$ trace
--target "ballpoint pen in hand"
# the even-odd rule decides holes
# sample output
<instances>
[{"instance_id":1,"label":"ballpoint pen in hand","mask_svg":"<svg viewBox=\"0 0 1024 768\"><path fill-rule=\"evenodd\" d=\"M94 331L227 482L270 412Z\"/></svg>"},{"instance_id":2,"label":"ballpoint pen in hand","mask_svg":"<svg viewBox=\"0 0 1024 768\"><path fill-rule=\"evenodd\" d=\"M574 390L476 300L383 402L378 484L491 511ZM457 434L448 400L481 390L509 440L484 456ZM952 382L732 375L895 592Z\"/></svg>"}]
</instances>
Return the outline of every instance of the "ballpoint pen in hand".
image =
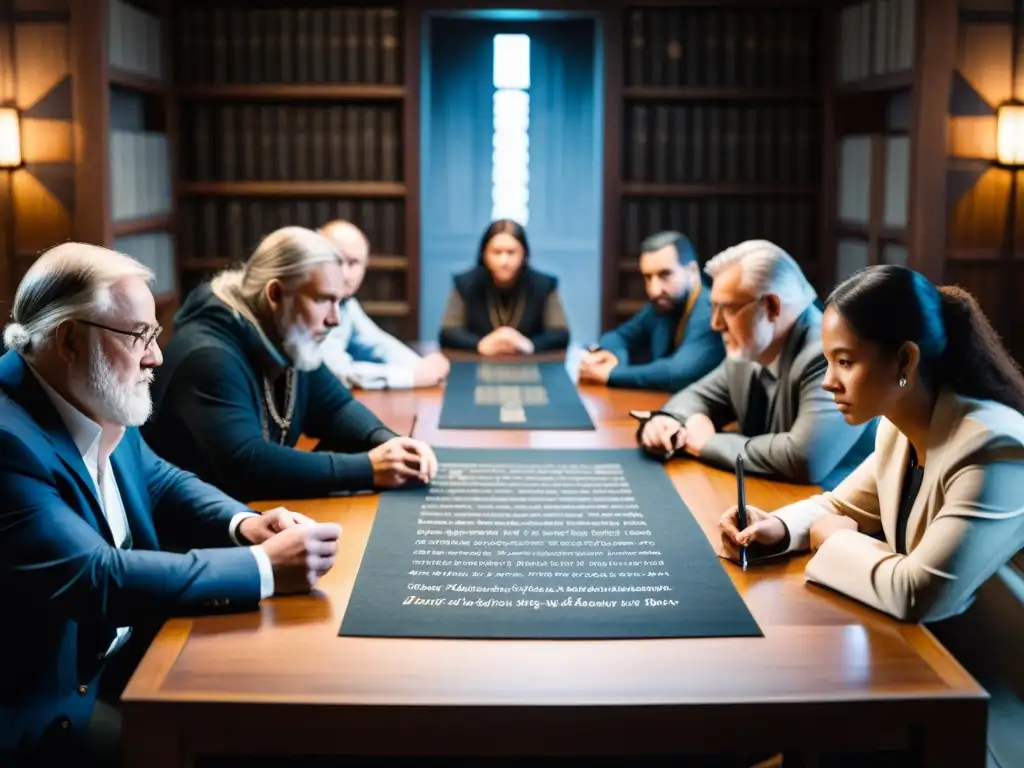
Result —
<instances>
[{"instance_id":1,"label":"ballpoint pen in hand","mask_svg":"<svg viewBox=\"0 0 1024 768\"><path fill-rule=\"evenodd\" d=\"M738 456L736 460L737 496L738 496L737 507L737 530L741 532L747 528L746 495L745 490L744 465L742 456ZM744 572L748 566L748 550L746 545L740 546L740 563Z\"/></svg>"}]
</instances>

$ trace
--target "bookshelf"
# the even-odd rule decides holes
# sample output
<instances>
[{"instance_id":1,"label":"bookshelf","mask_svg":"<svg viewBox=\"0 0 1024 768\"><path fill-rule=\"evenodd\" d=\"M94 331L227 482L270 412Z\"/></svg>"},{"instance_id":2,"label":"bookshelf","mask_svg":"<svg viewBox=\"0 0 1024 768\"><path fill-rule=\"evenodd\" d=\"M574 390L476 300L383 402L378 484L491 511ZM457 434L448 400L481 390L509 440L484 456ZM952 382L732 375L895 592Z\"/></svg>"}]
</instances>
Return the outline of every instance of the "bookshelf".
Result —
<instances>
[{"instance_id":1,"label":"bookshelf","mask_svg":"<svg viewBox=\"0 0 1024 768\"><path fill-rule=\"evenodd\" d=\"M831 226L834 281L838 282L864 266L886 263L910 265L911 169L917 70L917 43L920 9L918 0L856 0L833 10L831 35L836 41L834 57L834 141L830 154L835 167Z\"/></svg>"},{"instance_id":2,"label":"bookshelf","mask_svg":"<svg viewBox=\"0 0 1024 768\"><path fill-rule=\"evenodd\" d=\"M175 222L170 136L168 128L173 107L168 69L167 16L164 0L83 0L72 5L72 23L78 44L76 68L84 83L76 109L82 126L83 153L89 159L79 164L76 181L75 238L125 252L151 268L156 278L151 286L156 300L158 321L166 328L162 343L169 338L172 316L180 301L174 232Z\"/></svg>"},{"instance_id":3,"label":"bookshelf","mask_svg":"<svg viewBox=\"0 0 1024 768\"><path fill-rule=\"evenodd\" d=\"M676 229L690 236L702 261L747 238L769 238L788 250L814 280L819 272L819 204L821 192L822 93L818 76L820 8L806 3L683 3L623 8L619 21L615 81L621 131L614 131L619 157L609 166L622 172L614 182L616 230L609 244L616 254L609 269L612 287L605 295L605 327L615 325L639 309L646 299L637 267L640 241L657 230Z\"/></svg>"},{"instance_id":4,"label":"bookshelf","mask_svg":"<svg viewBox=\"0 0 1024 768\"><path fill-rule=\"evenodd\" d=\"M243 5L220 3L176 2L173 13L174 94L178 109L181 151L175 183L181 273L185 291L218 270L243 261L263 236L281 226L294 225L316 228L333 218L349 218L365 231L371 242L370 265L358 297L369 315L387 330L409 341L417 336L416 298L418 237L409 222L417 216L409 138L418 131L406 70L417 41L407 44L406 11L400 4L352 6L308 0L295 6L283 2Z\"/></svg>"}]
</instances>

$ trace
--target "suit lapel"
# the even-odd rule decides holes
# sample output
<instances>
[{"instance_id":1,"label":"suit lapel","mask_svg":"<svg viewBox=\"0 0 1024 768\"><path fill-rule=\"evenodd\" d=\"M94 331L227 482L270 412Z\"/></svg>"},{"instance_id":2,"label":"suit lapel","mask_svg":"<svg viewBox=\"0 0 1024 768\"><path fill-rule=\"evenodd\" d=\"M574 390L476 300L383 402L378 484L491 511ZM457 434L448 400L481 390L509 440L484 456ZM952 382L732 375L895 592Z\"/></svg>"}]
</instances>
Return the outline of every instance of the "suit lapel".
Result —
<instances>
[{"instance_id":1,"label":"suit lapel","mask_svg":"<svg viewBox=\"0 0 1024 768\"><path fill-rule=\"evenodd\" d=\"M754 377L752 367L746 363L727 360L726 363L730 368L728 379L730 383L730 388L733 398L733 407L741 430L746 423L748 416L750 402L750 388Z\"/></svg>"},{"instance_id":2,"label":"suit lapel","mask_svg":"<svg viewBox=\"0 0 1024 768\"><path fill-rule=\"evenodd\" d=\"M923 534L923 527L929 522L928 518L933 507L932 498L936 483L936 475L942 465L943 459L942 455L944 447L948 444L949 434L955 420L958 403L952 392L943 389L936 401L929 431L929 442L925 459L924 470L919 491L908 516L906 528L906 546L908 554L918 545ZM907 466L905 457L903 467ZM903 443L908 443L904 438Z\"/></svg>"},{"instance_id":3,"label":"suit lapel","mask_svg":"<svg viewBox=\"0 0 1024 768\"><path fill-rule=\"evenodd\" d=\"M130 539L134 549L158 550L157 538L147 500L147 495L139 485L139 475L137 463L132 454L127 433L111 456L111 464L125 511Z\"/></svg>"},{"instance_id":4,"label":"suit lapel","mask_svg":"<svg viewBox=\"0 0 1024 768\"><path fill-rule=\"evenodd\" d=\"M778 375L774 392L768 403L767 408L769 431L774 432L788 432L795 419L795 414L790 413L792 398L788 396L791 391L790 379L792 363L804 346L808 329L806 320L802 320L794 325L780 353Z\"/></svg>"},{"instance_id":5,"label":"suit lapel","mask_svg":"<svg viewBox=\"0 0 1024 768\"><path fill-rule=\"evenodd\" d=\"M8 392L10 397L24 409L44 433L62 462L71 472L80 487L80 492L88 500L89 510L81 510L88 521L112 544L113 539L99 502L98 491L86 467L79 451L59 414L21 356L13 352L7 352L0 361L0 386Z\"/></svg>"},{"instance_id":6,"label":"suit lapel","mask_svg":"<svg viewBox=\"0 0 1024 768\"><path fill-rule=\"evenodd\" d=\"M651 360L655 361L660 359L668 354L668 324L665 318L655 312L653 314L653 325L651 333L651 339L650 348Z\"/></svg>"},{"instance_id":7,"label":"suit lapel","mask_svg":"<svg viewBox=\"0 0 1024 768\"><path fill-rule=\"evenodd\" d=\"M876 468L882 478L878 489L880 510L891 510L891 512L881 514L881 521L885 538L894 552L898 550L896 538L896 530L903 489L903 485L910 454L909 442L905 436L895 430L893 451L886 457L883 466ZM922 492L925 485L922 483Z\"/></svg>"}]
</instances>

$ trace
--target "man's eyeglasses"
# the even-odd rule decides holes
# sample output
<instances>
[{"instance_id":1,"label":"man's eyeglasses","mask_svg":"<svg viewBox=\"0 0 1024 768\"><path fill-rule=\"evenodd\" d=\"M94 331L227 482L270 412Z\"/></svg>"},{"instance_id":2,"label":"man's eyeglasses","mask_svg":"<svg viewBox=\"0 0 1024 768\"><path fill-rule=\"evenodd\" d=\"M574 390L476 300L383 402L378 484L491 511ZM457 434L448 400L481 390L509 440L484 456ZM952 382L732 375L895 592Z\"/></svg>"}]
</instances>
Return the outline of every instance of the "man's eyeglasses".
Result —
<instances>
[{"instance_id":1,"label":"man's eyeglasses","mask_svg":"<svg viewBox=\"0 0 1024 768\"><path fill-rule=\"evenodd\" d=\"M711 302L712 315L719 312L731 317L735 315L741 310L747 306L763 298L759 296L743 302Z\"/></svg>"},{"instance_id":2,"label":"man's eyeglasses","mask_svg":"<svg viewBox=\"0 0 1024 768\"><path fill-rule=\"evenodd\" d=\"M117 334L127 336L133 338L130 347L131 352L136 352L140 350L147 350L156 338L161 334L163 329L159 324L151 328L146 328L137 331L133 331L118 329L87 320L79 320L79 322Z\"/></svg>"}]
</instances>

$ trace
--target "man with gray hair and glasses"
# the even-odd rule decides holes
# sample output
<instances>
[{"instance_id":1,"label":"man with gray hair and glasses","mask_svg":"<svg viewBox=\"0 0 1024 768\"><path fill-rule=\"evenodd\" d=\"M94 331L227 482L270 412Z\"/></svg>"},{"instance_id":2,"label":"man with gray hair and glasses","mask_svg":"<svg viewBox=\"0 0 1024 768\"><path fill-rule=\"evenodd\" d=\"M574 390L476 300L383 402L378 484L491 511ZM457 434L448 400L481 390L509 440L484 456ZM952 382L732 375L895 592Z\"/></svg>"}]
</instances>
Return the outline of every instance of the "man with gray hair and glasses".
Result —
<instances>
[{"instance_id":1,"label":"man with gray hair and glasses","mask_svg":"<svg viewBox=\"0 0 1024 768\"><path fill-rule=\"evenodd\" d=\"M323 342L340 321L339 303L346 295L342 254L322 235L303 227L282 227L264 238L246 263L193 290L175 317L175 331L154 386L154 415L142 434L158 454L242 500L311 497L431 482L437 471L437 459L429 445L409 437L400 437L352 395L324 363ZM301 435L319 440L315 451L296 448Z\"/></svg>"},{"instance_id":2,"label":"man with gray hair and glasses","mask_svg":"<svg viewBox=\"0 0 1024 768\"><path fill-rule=\"evenodd\" d=\"M873 450L874 422L856 427L847 424L830 394L821 388L827 366L820 339L822 315L815 292L795 260L780 247L766 240L750 240L729 248L711 259L704 268L713 280L711 294L711 327L722 335L727 357L716 369L671 397L659 412L633 414L642 420L637 439L648 454L665 459L681 451L720 468L733 469L740 455L748 472L790 481L834 487ZM731 423L738 425L735 432L722 430Z\"/></svg>"},{"instance_id":3,"label":"man with gray hair and glasses","mask_svg":"<svg viewBox=\"0 0 1024 768\"><path fill-rule=\"evenodd\" d=\"M30 268L18 288L0 362L0 590L13 623L0 636L0 654L7 662L0 680L0 765L90 765L81 755L83 749L99 764L116 764L119 728L116 701L151 633L170 615L252 610L269 595L306 591L332 566L341 529L278 507L261 515L153 454L136 428L149 417L151 372L162 363L150 271L133 259L105 248L68 242L47 251Z\"/></svg>"}]
</instances>

